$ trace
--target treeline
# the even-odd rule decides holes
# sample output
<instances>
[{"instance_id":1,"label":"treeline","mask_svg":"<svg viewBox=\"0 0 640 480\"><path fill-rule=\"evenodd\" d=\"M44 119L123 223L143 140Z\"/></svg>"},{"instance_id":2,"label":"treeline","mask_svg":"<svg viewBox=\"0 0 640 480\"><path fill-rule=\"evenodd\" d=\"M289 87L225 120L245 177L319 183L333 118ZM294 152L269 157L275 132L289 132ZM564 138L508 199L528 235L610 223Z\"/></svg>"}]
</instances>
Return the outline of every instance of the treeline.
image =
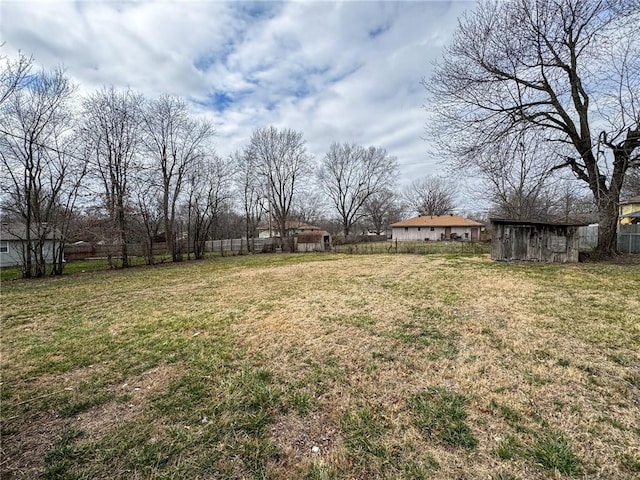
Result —
<instances>
[{"instance_id":1,"label":"treeline","mask_svg":"<svg viewBox=\"0 0 640 480\"><path fill-rule=\"evenodd\" d=\"M127 267L130 262L127 244L141 242L152 252L154 242L163 241L173 261L183 260L185 250L202 258L206 240L228 236L255 237L258 225L268 217L282 238L287 237L289 220L323 222L326 205L334 207L336 222L324 222L324 227L338 226L346 236L367 216L380 232L386 227L393 198L389 195L397 177L397 161L381 148L334 143L318 168L307 150L302 132L268 126L254 131L243 149L224 159L214 149L215 129L210 121L193 115L182 98L166 95L151 99L135 91L105 87L87 95L81 95L62 69L35 71L31 57L21 56L16 60L2 59L0 110L0 153L2 161L1 196L3 221L12 237L21 239L24 277L62 273L64 244L71 240L85 240L119 246L117 265ZM46 251L54 245L53 263Z\"/></svg>"}]
</instances>

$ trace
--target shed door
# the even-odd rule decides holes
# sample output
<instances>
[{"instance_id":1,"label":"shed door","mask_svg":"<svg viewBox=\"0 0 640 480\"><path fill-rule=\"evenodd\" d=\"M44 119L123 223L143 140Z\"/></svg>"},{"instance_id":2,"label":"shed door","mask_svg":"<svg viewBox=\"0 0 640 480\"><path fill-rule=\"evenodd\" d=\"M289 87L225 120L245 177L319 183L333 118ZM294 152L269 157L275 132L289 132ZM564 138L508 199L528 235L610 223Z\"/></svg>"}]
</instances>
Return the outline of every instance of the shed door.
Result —
<instances>
[{"instance_id":1,"label":"shed door","mask_svg":"<svg viewBox=\"0 0 640 480\"><path fill-rule=\"evenodd\" d=\"M451 234L451 227L445 227L445 240L450 240Z\"/></svg>"},{"instance_id":2,"label":"shed door","mask_svg":"<svg viewBox=\"0 0 640 480\"><path fill-rule=\"evenodd\" d=\"M479 237L479 228L471 228L471 241L478 241Z\"/></svg>"}]
</instances>

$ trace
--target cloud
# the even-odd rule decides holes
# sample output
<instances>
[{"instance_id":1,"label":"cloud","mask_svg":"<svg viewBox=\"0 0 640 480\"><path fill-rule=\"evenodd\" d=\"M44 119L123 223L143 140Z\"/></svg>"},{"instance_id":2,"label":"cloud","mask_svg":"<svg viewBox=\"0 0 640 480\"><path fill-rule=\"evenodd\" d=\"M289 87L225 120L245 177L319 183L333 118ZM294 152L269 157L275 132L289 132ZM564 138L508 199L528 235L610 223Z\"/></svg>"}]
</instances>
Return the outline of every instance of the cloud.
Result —
<instances>
[{"instance_id":1,"label":"cloud","mask_svg":"<svg viewBox=\"0 0 640 480\"><path fill-rule=\"evenodd\" d=\"M422 175L436 173L442 169L437 158L430 157L423 136L427 116L422 107L428 100L420 81L429 76L432 61L438 58L456 26L456 17L473 4L468 2L260 2L150 1L128 2L101 1L69 2L3 1L2 6L3 54L15 55L19 48L47 69L62 64L84 94L104 85L134 89L151 97L166 93L183 96L198 114L210 118L217 127L217 149L223 157L244 146L255 128L267 125L303 130L309 150L319 161L332 142L353 142L385 148L399 160L402 184Z\"/></svg>"}]
</instances>

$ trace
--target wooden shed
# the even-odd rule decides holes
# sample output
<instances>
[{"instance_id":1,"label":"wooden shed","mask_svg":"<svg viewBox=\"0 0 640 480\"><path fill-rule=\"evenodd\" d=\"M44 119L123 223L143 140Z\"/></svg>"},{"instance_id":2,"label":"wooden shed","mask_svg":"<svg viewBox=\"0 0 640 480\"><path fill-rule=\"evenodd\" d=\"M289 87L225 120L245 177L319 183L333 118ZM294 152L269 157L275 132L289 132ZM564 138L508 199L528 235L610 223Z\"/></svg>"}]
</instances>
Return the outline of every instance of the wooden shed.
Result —
<instances>
[{"instance_id":1,"label":"wooden shed","mask_svg":"<svg viewBox=\"0 0 640 480\"><path fill-rule=\"evenodd\" d=\"M526 261L568 263L577 263L579 256L579 242L578 227L585 224L554 223L531 221L496 219L490 219L493 232L491 248L491 259L501 261Z\"/></svg>"}]
</instances>

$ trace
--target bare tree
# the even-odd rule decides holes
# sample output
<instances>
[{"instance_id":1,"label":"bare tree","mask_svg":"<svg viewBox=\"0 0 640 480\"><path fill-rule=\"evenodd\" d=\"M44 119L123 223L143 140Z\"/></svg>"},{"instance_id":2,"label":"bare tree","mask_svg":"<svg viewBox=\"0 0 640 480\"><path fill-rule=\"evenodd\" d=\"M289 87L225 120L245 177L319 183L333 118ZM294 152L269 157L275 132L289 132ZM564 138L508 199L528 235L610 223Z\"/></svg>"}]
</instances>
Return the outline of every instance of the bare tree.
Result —
<instances>
[{"instance_id":1,"label":"bare tree","mask_svg":"<svg viewBox=\"0 0 640 480\"><path fill-rule=\"evenodd\" d=\"M378 236L384 234L390 224L402 220L402 207L398 201L397 195L391 189L385 189L371 196L364 204L364 213L370 227Z\"/></svg>"},{"instance_id":2,"label":"bare tree","mask_svg":"<svg viewBox=\"0 0 640 480\"><path fill-rule=\"evenodd\" d=\"M182 256L177 246L175 222L177 206L187 174L201 155L206 143L215 134L211 124L191 118L184 101L176 97L165 95L158 99L150 102L145 107L143 117L143 135L145 150L153 160L153 168L159 169L160 175L164 224L168 253L172 255L172 261L180 261Z\"/></svg>"},{"instance_id":3,"label":"bare tree","mask_svg":"<svg viewBox=\"0 0 640 480\"><path fill-rule=\"evenodd\" d=\"M410 209L419 215L443 215L452 213L455 207L456 189L456 185L451 181L441 177L431 176L426 176L415 180L404 189L403 194L403 198Z\"/></svg>"},{"instance_id":4,"label":"bare tree","mask_svg":"<svg viewBox=\"0 0 640 480\"><path fill-rule=\"evenodd\" d=\"M113 241L119 245L122 267L129 267L129 261L127 249L128 235L128 215L130 211L130 178L137 167L135 162L140 145L140 132L142 96L129 90L117 91L112 87L97 91L83 100L83 113L84 123L82 129L83 139L88 145L95 174L103 186L104 202L115 233Z\"/></svg>"},{"instance_id":5,"label":"bare tree","mask_svg":"<svg viewBox=\"0 0 640 480\"><path fill-rule=\"evenodd\" d=\"M143 232L142 239L147 264L151 266L154 262L154 244L160 232L160 229L164 222L164 208L162 183L159 178L160 174L157 170L151 169L147 169L132 178L132 199L135 212L133 220L139 224L139 229Z\"/></svg>"},{"instance_id":6,"label":"bare tree","mask_svg":"<svg viewBox=\"0 0 640 480\"><path fill-rule=\"evenodd\" d=\"M526 131L504 136L491 151L480 151L477 156L470 170L483 181L487 197L491 202L491 216L515 220L549 220L546 191L553 180L553 153L547 144L537 144Z\"/></svg>"},{"instance_id":7,"label":"bare tree","mask_svg":"<svg viewBox=\"0 0 640 480\"><path fill-rule=\"evenodd\" d=\"M314 189L309 189L304 193L306 194L296 197L292 206L291 215L292 220L315 225L323 218L323 214L326 206L324 202L323 193Z\"/></svg>"},{"instance_id":8,"label":"bare tree","mask_svg":"<svg viewBox=\"0 0 640 480\"><path fill-rule=\"evenodd\" d=\"M22 83L31 69L32 65L32 58L20 53L17 60L12 60L4 56L0 56L0 61L4 61L6 63L0 72L0 105L1 105L10 98L16 91L20 89Z\"/></svg>"},{"instance_id":9,"label":"bare tree","mask_svg":"<svg viewBox=\"0 0 640 480\"><path fill-rule=\"evenodd\" d=\"M236 189L239 194L244 214L245 235L248 245L248 251L253 252L254 248L254 240L258 226L263 216L267 209L267 204L268 200L262 180L254 169L254 162L251 156L251 150L248 148L241 152L235 152L231 160L235 165L236 169L235 181Z\"/></svg>"},{"instance_id":10,"label":"bare tree","mask_svg":"<svg viewBox=\"0 0 640 480\"><path fill-rule=\"evenodd\" d=\"M186 210L187 208L188 242L193 248L195 259L203 258L205 252L206 242L209 238L212 227L222 212L226 209L226 205L232 197L231 185L233 180L234 171L230 162L226 161L215 155L206 155L200 159L196 168L192 170L188 176Z\"/></svg>"},{"instance_id":11,"label":"bare tree","mask_svg":"<svg viewBox=\"0 0 640 480\"><path fill-rule=\"evenodd\" d=\"M284 241L287 234L287 223L295 197L300 193L305 177L309 175L311 157L307 152L302 133L290 129L278 130L274 126L257 129L253 133L250 141L249 150L254 168L265 188L269 206L269 213L277 225L283 247L290 248Z\"/></svg>"},{"instance_id":12,"label":"bare tree","mask_svg":"<svg viewBox=\"0 0 640 480\"><path fill-rule=\"evenodd\" d=\"M318 179L324 191L336 210L341 221L344 235L348 236L353 226L365 215L363 207L370 197L394 185L397 175L397 161L395 157L389 156L384 149L372 147L367 148L353 144L343 144L333 143L324 158L318 174Z\"/></svg>"},{"instance_id":13,"label":"bare tree","mask_svg":"<svg viewBox=\"0 0 640 480\"><path fill-rule=\"evenodd\" d=\"M62 274L64 238L86 168L86 161L74 154L71 137L74 120L69 103L75 88L61 69L50 72L42 71L33 76L28 87L11 91L0 114L2 129L0 136L0 155L2 162L2 174L0 186L4 199L3 207L20 220L21 225L12 234L22 241L23 277L41 276L45 274L47 257L53 257L51 274Z\"/></svg>"},{"instance_id":14,"label":"bare tree","mask_svg":"<svg viewBox=\"0 0 640 480\"><path fill-rule=\"evenodd\" d=\"M474 10L461 18L453 41L430 81L423 83L434 95L432 105L437 117L432 130L442 153L448 154L455 164L461 167L475 163L481 152L490 152L503 137L515 131L528 130L536 143L548 142L555 147L553 169L567 169L590 189L598 208L599 220L599 250L605 254L614 253L616 245L617 204L627 170L640 161L640 28L640 11L635 0L511 0L505 2L482 0Z\"/></svg>"}]
</instances>

